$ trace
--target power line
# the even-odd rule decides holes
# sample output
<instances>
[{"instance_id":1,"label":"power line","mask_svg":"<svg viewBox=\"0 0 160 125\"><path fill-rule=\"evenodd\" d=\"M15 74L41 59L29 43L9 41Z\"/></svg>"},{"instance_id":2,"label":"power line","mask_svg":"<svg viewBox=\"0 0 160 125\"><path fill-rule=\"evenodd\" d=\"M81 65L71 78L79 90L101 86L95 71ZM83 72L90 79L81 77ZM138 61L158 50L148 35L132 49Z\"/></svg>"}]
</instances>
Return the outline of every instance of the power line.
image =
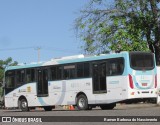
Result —
<instances>
[{"instance_id":1,"label":"power line","mask_svg":"<svg viewBox=\"0 0 160 125\"><path fill-rule=\"evenodd\" d=\"M37 50L38 54L38 62L40 62L40 53L41 47L21 47L17 48L12 48L0 49L0 51L9 51L16 50L20 50L33 49Z\"/></svg>"},{"instance_id":2,"label":"power line","mask_svg":"<svg viewBox=\"0 0 160 125\"><path fill-rule=\"evenodd\" d=\"M42 48L42 47L38 47L33 46L29 47L25 47L11 48L0 49L0 51L10 51L19 50L23 50L32 49L37 51L38 58L37 61L40 62L41 53L40 52ZM49 47L43 47L43 51L44 50L51 51L55 53L57 52L68 53L75 53L73 54L77 53L76 50L66 49L61 48Z\"/></svg>"},{"instance_id":3,"label":"power line","mask_svg":"<svg viewBox=\"0 0 160 125\"><path fill-rule=\"evenodd\" d=\"M16 50L29 49L34 49L36 47L20 47L18 48L12 48L0 49L0 51L7 51Z\"/></svg>"},{"instance_id":4,"label":"power line","mask_svg":"<svg viewBox=\"0 0 160 125\"><path fill-rule=\"evenodd\" d=\"M76 50L66 49L61 48L49 47L44 47L43 46L43 50L56 51L63 52L72 53L76 53ZM20 50L33 49L37 50L42 49L42 47L37 47L33 46L35 47L31 46L33 47L24 47L14 48L10 48L0 49L0 51L7 51Z\"/></svg>"}]
</instances>

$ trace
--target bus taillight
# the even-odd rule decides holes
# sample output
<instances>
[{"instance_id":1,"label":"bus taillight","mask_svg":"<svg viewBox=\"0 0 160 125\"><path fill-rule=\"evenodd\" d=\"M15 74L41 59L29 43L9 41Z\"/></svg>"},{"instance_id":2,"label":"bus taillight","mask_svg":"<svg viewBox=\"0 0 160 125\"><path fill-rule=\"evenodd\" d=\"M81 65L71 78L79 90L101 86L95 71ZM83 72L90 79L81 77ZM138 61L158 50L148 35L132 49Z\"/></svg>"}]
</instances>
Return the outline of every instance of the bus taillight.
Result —
<instances>
[{"instance_id":1,"label":"bus taillight","mask_svg":"<svg viewBox=\"0 0 160 125\"><path fill-rule=\"evenodd\" d=\"M129 74L129 80L130 88L133 89L134 88L132 76Z\"/></svg>"},{"instance_id":2,"label":"bus taillight","mask_svg":"<svg viewBox=\"0 0 160 125\"><path fill-rule=\"evenodd\" d=\"M155 76L155 88L157 88L157 73Z\"/></svg>"}]
</instances>

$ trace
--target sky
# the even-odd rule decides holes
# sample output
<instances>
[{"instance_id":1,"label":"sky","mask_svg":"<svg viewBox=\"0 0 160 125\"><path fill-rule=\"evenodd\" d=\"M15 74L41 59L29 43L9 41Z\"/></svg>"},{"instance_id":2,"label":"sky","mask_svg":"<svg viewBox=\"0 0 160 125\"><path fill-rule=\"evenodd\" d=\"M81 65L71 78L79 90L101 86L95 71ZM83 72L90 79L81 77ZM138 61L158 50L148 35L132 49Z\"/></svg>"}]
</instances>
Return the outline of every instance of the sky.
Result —
<instances>
[{"instance_id":1,"label":"sky","mask_svg":"<svg viewBox=\"0 0 160 125\"><path fill-rule=\"evenodd\" d=\"M81 8L86 4L88 0L0 0L0 60L4 60L11 56L15 61L17 61L20 63L29 63L38 61L38 48L40 48L40 61L47 61L54 58L66 56L77 55L82 53L82 50L80 48L81 43L80 39L76 38L73 27L74 21L79 15L78 13Z\"/></svg>"}]
</instances>

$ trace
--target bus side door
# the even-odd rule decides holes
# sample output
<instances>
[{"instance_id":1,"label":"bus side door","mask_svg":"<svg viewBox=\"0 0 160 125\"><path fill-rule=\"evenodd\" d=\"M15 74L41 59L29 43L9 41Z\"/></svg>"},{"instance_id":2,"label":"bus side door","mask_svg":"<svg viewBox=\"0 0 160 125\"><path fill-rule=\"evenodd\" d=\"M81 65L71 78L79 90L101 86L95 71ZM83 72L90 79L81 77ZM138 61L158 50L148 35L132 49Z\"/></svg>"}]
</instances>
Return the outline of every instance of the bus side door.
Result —
<instances>
[{"instance_id":1,"label":"bus side door","mask_svg":"<svg viewBox=\"0 0 160 125\"><path fill-rule=\"evenodd\" d=\"M48 69L39 68L38 70L37 68L37 96L40 97L44 97L48 96Z\"/></svg>"},{"instance_id":2,"label":"bus side door","mask_svg":"<svg viewBox=\"0 0 160 125\"><path fill-rule=\"evenodd\" d=\"M104 62L100 63L93 63L92 66L92 75L93 89L93 93L96 93L94 94L99 93L106 93L107 92L106 88L107 90L106 81L106 63Z\"/></svg>"}]
</instances>

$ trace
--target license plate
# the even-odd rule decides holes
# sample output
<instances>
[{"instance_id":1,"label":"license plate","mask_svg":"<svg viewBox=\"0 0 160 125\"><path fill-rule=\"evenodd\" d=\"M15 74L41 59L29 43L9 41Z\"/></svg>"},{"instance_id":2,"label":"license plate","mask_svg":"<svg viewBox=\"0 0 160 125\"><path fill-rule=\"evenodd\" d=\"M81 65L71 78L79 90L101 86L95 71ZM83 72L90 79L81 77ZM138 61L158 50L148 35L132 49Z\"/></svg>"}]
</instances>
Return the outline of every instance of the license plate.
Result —
<instances>
[{"instance_id":1,"label":"license plate","mask_svg":"<svg viewBox=\"0 0 160 125\"><path fill-rule=\"evenodd\" d=\"M147 83L142 83L142 86L147 86Z\"/></svg>"}]
</instances>

